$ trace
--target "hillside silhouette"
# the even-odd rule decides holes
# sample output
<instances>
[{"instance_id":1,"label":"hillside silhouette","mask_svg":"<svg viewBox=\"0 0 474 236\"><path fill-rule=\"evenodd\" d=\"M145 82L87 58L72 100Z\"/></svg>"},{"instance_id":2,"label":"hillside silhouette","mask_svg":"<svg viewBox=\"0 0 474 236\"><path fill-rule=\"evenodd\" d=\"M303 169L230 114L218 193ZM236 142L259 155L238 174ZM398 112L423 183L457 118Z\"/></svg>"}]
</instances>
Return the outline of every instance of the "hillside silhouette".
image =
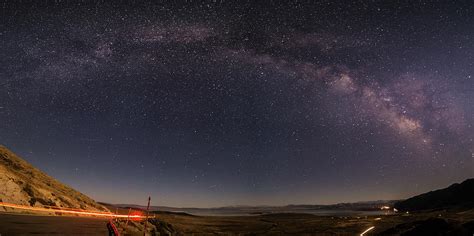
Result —
<instances>
[{"instance_id":1,"label":"hillside silhouette","mask_svg":"<svg viewBox=\"0 0 474 236\"><path fill-rule=\"evenodd\" d=\"M403 201L395 203L394 207L400 210L407 211L432 210L437 209L454 208L470 208L474 207L474 179L468 179L460 183L456 183L446 188L428 192L423 194L412 197Z\"/></svg>"},{"instance_id":2,"label":"hillside silhouette","mask_svg":"<svg viewBox=\"0 0 474 236\"><path fill-rule=\"evenodd\" d=\"M78 208L85 210L108 211L107 209L87 196L60 182L44 173L21 158L5 147L0 145L0 202L10 203L22 205L41 207L55 207ZM4 207L0 207L0 211L8 211L12 210Z\"/></svg>"}]
</instances>

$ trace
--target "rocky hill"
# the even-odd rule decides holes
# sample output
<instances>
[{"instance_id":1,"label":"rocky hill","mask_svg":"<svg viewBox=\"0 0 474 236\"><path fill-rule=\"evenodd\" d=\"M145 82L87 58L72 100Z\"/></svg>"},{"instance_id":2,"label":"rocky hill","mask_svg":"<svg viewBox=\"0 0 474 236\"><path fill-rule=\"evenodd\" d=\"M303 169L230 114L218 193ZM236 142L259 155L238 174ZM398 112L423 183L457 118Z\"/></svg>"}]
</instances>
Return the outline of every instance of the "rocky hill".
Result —
<instances>
[{"instance_id":1,"label":"rocky hill","mask_svg":"<svg viewBox=\"0 0 474 236\"><path fill-rule=\"evenodd\" d=\"M463 182L454 184L446 188L433 191L419 195L397 203L393 206L396 208L403 211L408 210L412 211L423 210L431 210L436 209L451 208L455 207L460 208L474 208L474 179L468 179Z\"/></svg>"},{"instance_id":2,"label":"rocky hill","mask_svg":"<svg viewBox=\"0 0 474 236\"><path fill-rule=\"evenodd\" d=\"M51 206L73 208L78 208L86 210L103 211L109 211L104 207L97 203L92 199L81 193L47 175L16 155L5 147L0 145L0 202L3 202L16 204L41 207L46 206ZM9 211L10 208L0 207L0 211Z\"/></svg>"}]
</instances>

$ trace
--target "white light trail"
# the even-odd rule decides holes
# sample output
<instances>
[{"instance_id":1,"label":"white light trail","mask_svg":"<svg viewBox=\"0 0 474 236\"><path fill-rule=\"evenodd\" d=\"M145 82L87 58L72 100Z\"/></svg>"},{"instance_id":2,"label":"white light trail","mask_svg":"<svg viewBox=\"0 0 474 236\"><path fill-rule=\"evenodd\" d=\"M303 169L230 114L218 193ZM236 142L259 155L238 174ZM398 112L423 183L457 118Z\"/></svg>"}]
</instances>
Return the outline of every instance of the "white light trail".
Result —
<instances>
[{"instance_id":1,"label":"white light trail","mask_svg":"<svg viewBox=\"0 0 474 236\"><path fill-rule=\"evenodd\" d=\"M367 233L375 228L375 226L373 226L367 229L363 232L359 235L362 236L363 236Z\"/></svg>"}]
</instances>

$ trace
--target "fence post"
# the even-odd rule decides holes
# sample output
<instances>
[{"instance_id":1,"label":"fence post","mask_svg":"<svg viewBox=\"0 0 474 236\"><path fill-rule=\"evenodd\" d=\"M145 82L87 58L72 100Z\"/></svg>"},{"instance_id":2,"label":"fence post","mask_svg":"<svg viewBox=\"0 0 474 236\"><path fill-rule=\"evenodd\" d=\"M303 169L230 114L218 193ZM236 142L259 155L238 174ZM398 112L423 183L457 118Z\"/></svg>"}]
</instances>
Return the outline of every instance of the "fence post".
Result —
<instances>
[{"instance_id":1,"label":"fence post","mask_svg":"<svg viewBox=\"0 0 474 236\"><path fill-rule=\"evenodd\" d=\"M146 212L146 214L144 226L144 236L146 236L147 228L148 216L148 212L149 210L151 197L149 195L148 202Z\"/></svg>"}]
</instances>

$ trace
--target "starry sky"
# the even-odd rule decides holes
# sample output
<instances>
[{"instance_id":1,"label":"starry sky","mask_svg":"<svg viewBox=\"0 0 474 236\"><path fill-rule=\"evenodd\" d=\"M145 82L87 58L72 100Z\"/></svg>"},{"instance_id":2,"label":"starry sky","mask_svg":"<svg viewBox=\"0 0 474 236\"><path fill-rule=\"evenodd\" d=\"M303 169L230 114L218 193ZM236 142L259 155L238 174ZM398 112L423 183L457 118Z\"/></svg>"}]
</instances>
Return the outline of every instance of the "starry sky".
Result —
<instances>
[{"instance_id":1,"label":"starry sky","mask_svg":"<svg viewBox=\"0 0 474 236\"><path fill-rule=\"evenodd\" d=\"M48 174L99 201L144 204L149 194L154 205L209 207L235 205L323 204L369 200L404 198L474 177L474 4L470 1L399 1L395 3L363 0L341 3L330 1L290 1L286 3L263 1L113 1L5 1L0 2L0 142Z\"/></svg>"}]
</instances>

